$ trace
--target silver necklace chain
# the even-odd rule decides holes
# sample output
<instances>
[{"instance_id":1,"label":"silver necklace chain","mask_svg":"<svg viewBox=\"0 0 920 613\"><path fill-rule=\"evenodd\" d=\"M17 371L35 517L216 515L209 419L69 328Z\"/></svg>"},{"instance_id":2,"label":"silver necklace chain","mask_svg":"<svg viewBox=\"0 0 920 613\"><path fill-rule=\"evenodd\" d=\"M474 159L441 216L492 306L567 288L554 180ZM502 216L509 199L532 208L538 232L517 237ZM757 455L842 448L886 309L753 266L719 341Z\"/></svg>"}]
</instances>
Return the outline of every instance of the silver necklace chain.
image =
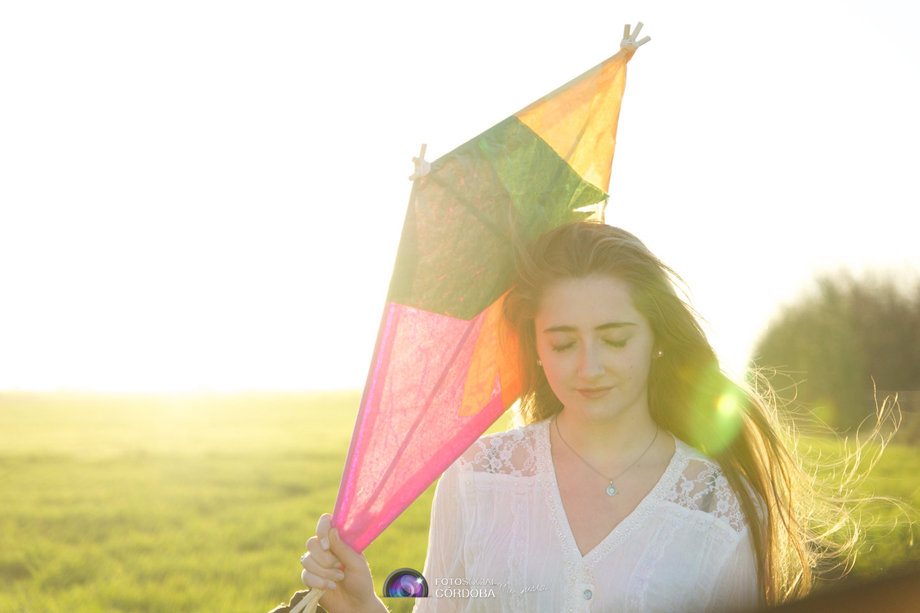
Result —
<instances>
[{"instance_id":1,"label":"silver necklace chain","mask_svg":"<svg viewBox=\"0 0 920 613\"><path fill-rule=\"evenodd\" d=\"M607 495L611 497L617 495L618 489L614 486L613 481L623 475L640 461L650 449L657 439L660 429L656 423L656 433L652 441L639 457L629 466L614 477L609 478L587 461L570 446L562 436L558 426L558 412L553 418L556 428L557 433L561 441L585 464L605 479L609 481L606 491Z\"/></svg>"}]
</instances>

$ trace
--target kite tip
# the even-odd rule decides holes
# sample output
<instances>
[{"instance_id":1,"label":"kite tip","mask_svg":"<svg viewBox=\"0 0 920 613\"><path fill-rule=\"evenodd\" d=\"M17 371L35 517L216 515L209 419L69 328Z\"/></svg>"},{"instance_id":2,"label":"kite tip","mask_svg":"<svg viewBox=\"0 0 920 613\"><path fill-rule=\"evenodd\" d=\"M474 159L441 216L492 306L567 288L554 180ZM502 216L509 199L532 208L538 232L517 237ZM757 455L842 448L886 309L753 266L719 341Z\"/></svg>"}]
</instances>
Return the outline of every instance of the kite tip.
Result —
<instances>
[{"instance_id":1,"label":"kite tip","mask_svg":"<svg viewBox=\"0 0 920 613\"><path fill-rule=\"evenodd\" d=\"M415 168L413 174L408 177L410 181L414 181L427 175L430 171L430 163L424 159L427 147L427 144L423 143L421 146L419 156L412 158Z\"/></svg>"},{"instance_id":2,"label":"kite tip","mask_svg":"<svg viewBox=\"0 0 920 613\"><path fill-rule=\"evenodd\" d=\"M651 37L647 36L642 39L637 41L636 39L643 27L643 23L641 21L637 23L635 30L631 32L631 28L630 24L625 24L624 29L624 34L623 39L620 44L620 48L629 47L636 49L641 46L650 41Z\"/></svg>"}]
</instances>

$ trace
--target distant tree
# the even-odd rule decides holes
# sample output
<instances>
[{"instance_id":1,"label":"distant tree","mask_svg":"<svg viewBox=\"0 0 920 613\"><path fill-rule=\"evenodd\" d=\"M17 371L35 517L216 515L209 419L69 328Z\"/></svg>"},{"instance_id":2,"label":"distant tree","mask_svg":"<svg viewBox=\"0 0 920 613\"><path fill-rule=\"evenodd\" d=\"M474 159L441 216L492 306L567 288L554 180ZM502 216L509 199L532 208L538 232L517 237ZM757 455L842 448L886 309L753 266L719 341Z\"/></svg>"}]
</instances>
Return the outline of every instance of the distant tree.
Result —
<instances>
[{"instance_id":1,"label":"distant tree","mask_svg":"<svg viewBox=\"0 0 920 613\"><path fill-rule=\"evenodd\" d=\"M753 359L755 365L776 369L779 374L772 380L781 398L802 404L830 425L842 430L853 428L874 411L873 378L878 392L920 390L920 282L904 287L893 279L870 276L858 280L846 273L818 278L815 289L798 302L783 309L757 344Z\"/></svg>"}]
</instances>

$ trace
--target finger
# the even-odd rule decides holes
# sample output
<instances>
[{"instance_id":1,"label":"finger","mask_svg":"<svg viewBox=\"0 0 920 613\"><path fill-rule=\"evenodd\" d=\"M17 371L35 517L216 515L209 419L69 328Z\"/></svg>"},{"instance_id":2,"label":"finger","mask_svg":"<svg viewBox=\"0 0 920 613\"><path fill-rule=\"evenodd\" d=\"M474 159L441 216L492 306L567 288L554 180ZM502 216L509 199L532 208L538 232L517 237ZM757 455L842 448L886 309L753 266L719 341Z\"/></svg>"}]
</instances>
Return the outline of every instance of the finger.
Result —
<instances>
[{"instance_id":1,"label":"finger","mask_svg":"<svg viewBox=\"0 0 920 613\"><path fill-rule=\"evenodd\" d=\"M313 575L323 578L327 580L338 581L344 580L345 576L344 572L337 567L327 568L321 566L308 554L304 554L301 559L302 566L304 570Z\"/></svg>"},{"instance_id":2,"label":"finger","mask_svg":"<svg viewBox=\"0 0 920 613\"><path fill-rule=\"evenodd\" d=\"M316 530L316 534L319 539L323 549L328 551L329 547L328 538L328 533L331 527L332 516L329 514L322 514L319 519Z\"/></svg>"},{"instance_id":3,"label":"finger","mask_svg":"<svg viewBox=\"0 0 920 613\"><path fill-rule=\"evenodd\" d=\"M630 34L630 28L631 28L630 24L625 24L624 28L624 32L623 39L625 40L629 38Z\"/></svg>"},{"instance_id":4,"label":"finger","mask_svg":"<svg viewBox=\"0 0 920 613\"><path fill-rule=\"evenodd\" d=\"M330 538L331 552L335 554L344 564L345 571L362 569L366 565L366 561L363 555L359 554L340 538L337 528L330 531Z\"/></svg>"},{"instance_id":5,"label":"finger","mask_svg":"<svg viewBox=\"0 0 920 613\"><path fill-rule=\"evenodd\" d=\"M643 26L643 25L642 21L638 22L635 29L632 33L632 37L634 38L638 38L640 32Z\"/></svg>"},{"instance_id":6,"label":"finger","mask_svg":"<svg viewBox=\"0 0 920 613\"><path fill-rule=\"evenodd\" d=\"M311 558L321 567L328 568L338 567L343 561L332 552L328 551L322 549L319 539L313 537L307 541L307 550Z\"/></svg>"},{"instance_id":7,"label":"finger","mask_svg":"<svg viewBox=\"0 0 920 613\"><path fill-rule=\"evenodd\" d=\"M301 575L302 581L304 585L313 589L321 589L325 590L330 589L336 589L337 586L335 582L323 578L313 574L306 570L303 570Z\"/></svg>"},{"instance_id":8,"label":"finger","mask_svg":"<svg viewBox=\"0 0 920 613\"><path fill-rule=\"evenodd\" d=\"M343 561L333 553L329 552L325 552L317 550L314 545L314 550L305 554L301 557L302 564L308 559L312 559L317 566L328 569L336 568L341 570L344 566Z\"/></svg>"},{"instance_id":9,"label":"finger","mask_svg":"<svg viewBox=\"0 0 920 613\"><path fill-rule=\"evenodd\" d=\"M646 36L641 40L637 42L636 46L639 47L643 45L651 40L651 36Z\"/></svg>"}]
</instances>

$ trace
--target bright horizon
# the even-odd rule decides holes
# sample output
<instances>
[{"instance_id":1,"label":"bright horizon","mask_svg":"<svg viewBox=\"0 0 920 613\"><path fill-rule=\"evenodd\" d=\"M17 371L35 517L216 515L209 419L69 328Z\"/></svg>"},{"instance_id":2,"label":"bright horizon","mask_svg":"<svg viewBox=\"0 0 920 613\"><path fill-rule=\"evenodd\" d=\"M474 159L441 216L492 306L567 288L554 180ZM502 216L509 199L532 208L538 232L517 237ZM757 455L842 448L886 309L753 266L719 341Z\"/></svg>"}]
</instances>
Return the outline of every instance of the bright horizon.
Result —
<instances>
[{"instance_id":1,"label":"bright horizon","mask_svg":"<svg viewBox=\"0 0 920 613\"><path fill-rule=\"evenodd\" d=\"M907 1L741 4L721 0L706 5L576 2L570 10L539 2L519 11L508 3L468 2L460 6L418 3L311 8L295 1L251 6L211 2L165 2L147 6L110 2L18 4L0 7L0 74L5 86L0 136L0 390L175 391L361 389L367 372L409 194L410 161L424 141L432 161L618 51L624 24L642 20L651 39L630 62L613 166L607 222L633 232L685 279L722 362L738 373L776 310L808 289L817 274L839 270L889 272L916 281L920 265L919 137L916 24L920 5Z\"/></svg>"}]
</instances>

